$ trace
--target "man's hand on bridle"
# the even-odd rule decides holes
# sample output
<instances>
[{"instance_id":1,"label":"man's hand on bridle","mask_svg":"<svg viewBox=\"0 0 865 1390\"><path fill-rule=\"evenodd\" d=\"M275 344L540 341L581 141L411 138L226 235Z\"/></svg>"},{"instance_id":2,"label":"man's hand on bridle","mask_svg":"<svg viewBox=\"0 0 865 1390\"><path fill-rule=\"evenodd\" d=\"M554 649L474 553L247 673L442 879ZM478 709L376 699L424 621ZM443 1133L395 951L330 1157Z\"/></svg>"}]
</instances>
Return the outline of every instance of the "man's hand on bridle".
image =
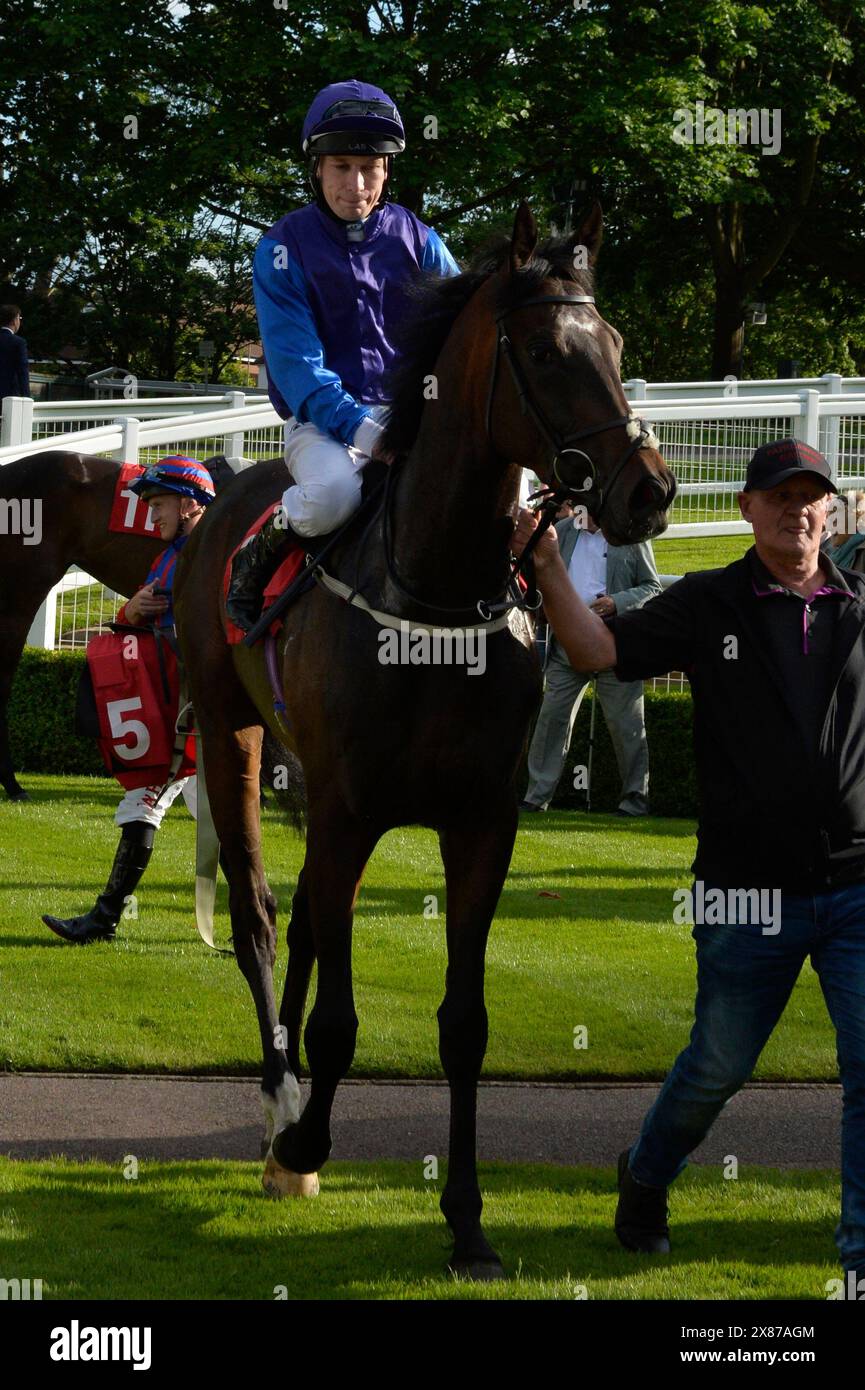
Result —
<instances>
[{"instance_id":1,"label":"man's hand on bridle","mask_svg":"<svg viewBox=\"0 0 865 1390\"><path fill-rule=\"evenodd\" d=\"M558 540L554 527L550 526L546 531L537 545L531 553L535 566L536 573L540 575L549 565L554 564L559 556ZM509 547L518 559L538 525L537 513L523 507L519 512L514 532Z\"/></svg>"}]
</instances>

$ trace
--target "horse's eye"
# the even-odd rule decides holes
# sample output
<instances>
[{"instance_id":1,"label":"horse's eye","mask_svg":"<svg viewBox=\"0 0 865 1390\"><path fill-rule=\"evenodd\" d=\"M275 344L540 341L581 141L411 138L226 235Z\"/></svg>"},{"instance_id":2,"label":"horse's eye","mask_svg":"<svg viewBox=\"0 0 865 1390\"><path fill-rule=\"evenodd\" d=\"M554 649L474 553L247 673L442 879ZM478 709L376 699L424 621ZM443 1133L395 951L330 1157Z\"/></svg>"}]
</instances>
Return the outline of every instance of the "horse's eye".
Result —
<instances>
[{"instance_id":1,"label":"horse's eye","mask_svg":"<svg viewBox=\"0 0 865 1390\"><path fill-rule=\"evenodd\" d=\"M550 365L558 360L558 354L556 350L552 345L543 343L534 345L529 348L529 355L532 361L539 365Z\"/></svg>"}]
</instances>

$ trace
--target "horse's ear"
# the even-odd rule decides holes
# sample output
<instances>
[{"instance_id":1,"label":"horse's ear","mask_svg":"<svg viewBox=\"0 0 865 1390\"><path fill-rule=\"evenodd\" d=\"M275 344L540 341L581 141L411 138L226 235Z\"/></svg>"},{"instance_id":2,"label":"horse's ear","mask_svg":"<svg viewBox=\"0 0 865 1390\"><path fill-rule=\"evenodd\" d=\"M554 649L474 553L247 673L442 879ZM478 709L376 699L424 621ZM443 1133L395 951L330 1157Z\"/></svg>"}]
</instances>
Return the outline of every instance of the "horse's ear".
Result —
<instances>
[{"instance_id":1,"label":"horse's ear","mask_svg":"<svg viewBox=\"0 0 865 1390\"><path fill-rule=\"evenodd\" d=\"M591 267L597 258L603 235L603 215L600 203L596 199L590 207L577 231L573 234L575 247L581 245L586 248L588 262Z\"/></svg>"},{"instance_id":2,"label":"horse's ear","mask_svg":"<svg viewBox=\"0 0 865 1390\"><path fill-rule=\"evenodd\" d=\"M531 260L537 243L538 235L537 225L527 202L523 201L520 204L516 214L510 251L510 267L512 274Z\"/></svg>"}]
</instances>

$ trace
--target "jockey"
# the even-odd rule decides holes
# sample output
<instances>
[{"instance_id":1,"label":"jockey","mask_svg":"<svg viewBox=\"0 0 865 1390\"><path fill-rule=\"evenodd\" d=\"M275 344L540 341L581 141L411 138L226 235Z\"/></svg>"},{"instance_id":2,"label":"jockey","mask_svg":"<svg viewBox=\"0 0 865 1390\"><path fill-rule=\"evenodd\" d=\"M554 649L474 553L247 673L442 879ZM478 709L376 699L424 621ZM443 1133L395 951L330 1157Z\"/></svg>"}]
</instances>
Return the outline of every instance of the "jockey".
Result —
<instances>
[{"instance_id":1,"label":"jockey","mask_svg":"<svg viewBox=\"0 0 865 1390\"><path fill-rule=\"evenodd\" d=\"M302 542L334 531L351 516L361 498L361 471L380 443L386 409L381 378L395 363L394 335L405 313L405 298L398 290L422 270L452 276L460 270L438 235L408 210L387 200L393 157L405 148L404 128L397 107L381 89L352 79L323 88L312 102L303 124L302 144L315 201L281 219L260 239L254 259L253 284L271 401L284 421L285 461L293 479L280 508L235 556L227 602L229 616L247 631L259 616L264 591L287 541Z\"/></svg>"},{"instance_id":2,"label":"jockey","mask_svg":"<svg viewBox=\"0 0 865 1390\"><path fill-rule=\"evenodd\" d=\"M215 494L211 476L201 463L179 455L161 459L130 484L130 489L149 502L152 519L167 547L157 556L142 588L118 611L117 623L147 628L158 628L173 635L172 589L178 555ZM114 939L120 917L150 860L155 835L167 809L181 792L191 815L196 816L196 778L192 776L175 780L161 794L160 786L143 786L127 790L115 812L115 824L121 828L121 837L107 884L89 913L69 920L44 915L41 920L66 941L78 944Z\"/></svg>"}]
</instances>

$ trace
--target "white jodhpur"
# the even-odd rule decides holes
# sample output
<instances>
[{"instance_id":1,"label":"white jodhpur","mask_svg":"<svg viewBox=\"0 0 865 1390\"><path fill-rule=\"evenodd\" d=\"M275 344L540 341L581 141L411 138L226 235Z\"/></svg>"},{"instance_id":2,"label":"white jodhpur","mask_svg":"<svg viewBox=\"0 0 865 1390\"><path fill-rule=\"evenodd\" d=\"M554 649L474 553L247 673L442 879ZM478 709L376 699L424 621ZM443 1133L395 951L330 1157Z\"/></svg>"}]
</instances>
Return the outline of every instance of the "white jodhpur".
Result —
<instances>
[{"instance_id":1,"label":"white jodhpur","mask_svg":"<svg viewBox=\"0 0 865 1390\"><path fill-rule=\"evenodd\" d=\"M286 465L295 483L284 492L282 504L287 522L297 535L307 537L327 534L342 525L360 504L363 468L369 460L369 454L358 448L345 445L318 430L315 425L292 419L286 423L284 433ZM387 413L387 407L373 407L371 424L364 421L359 431L360 438L370 450Z\"/></svg>"},{"instance_id":2,"label":"white jodhpur","mask_svg":"<svg viewBox=\"0 0 865 1390\"><path fill-rule=\"evenodd\" d=\"M135 822L143 822L159 830L167 810L181 793L192 818L197 820L197 780L194 775L172 782L160 797L161 786L147 786L127 791L119 803L114 817L115 825L119 827Z\"/></svg>"}]
</instances>

